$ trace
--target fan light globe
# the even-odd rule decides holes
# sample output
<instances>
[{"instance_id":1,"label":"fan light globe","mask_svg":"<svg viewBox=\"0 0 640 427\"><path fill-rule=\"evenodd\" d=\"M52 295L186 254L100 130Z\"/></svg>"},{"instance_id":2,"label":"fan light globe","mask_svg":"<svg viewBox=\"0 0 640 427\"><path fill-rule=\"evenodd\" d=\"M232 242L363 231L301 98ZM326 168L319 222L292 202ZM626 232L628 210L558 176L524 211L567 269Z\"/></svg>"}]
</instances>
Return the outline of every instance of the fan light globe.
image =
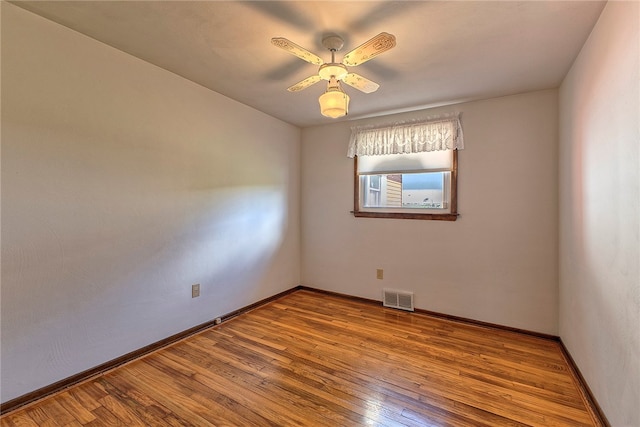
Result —
<instances>
[{"instance_id":1,"label":"fan light globe","mask_svg":"<svg viewBox=\"0 0 640 427\"><path fill-rule=\"evenodd\" d=\"M323 64L320 68L318 73L321 78L325 80L330 81L333 76L337 80L342 80L349 73L344 65L337 63L326 63L328 64Z\"/></svg>"},{"instance_id":2,"label":"fan light globe","mask_svg":"<svg viewBox=\"0 0 640 427\"><path fill-rule=\"evenodd\" d=\"M332 86L330 84L326 92L318 98L322 115L332 118L336 118L344 116L348 114L349 96L340 89L339 85Z\"/></svg>"}]
</instances>

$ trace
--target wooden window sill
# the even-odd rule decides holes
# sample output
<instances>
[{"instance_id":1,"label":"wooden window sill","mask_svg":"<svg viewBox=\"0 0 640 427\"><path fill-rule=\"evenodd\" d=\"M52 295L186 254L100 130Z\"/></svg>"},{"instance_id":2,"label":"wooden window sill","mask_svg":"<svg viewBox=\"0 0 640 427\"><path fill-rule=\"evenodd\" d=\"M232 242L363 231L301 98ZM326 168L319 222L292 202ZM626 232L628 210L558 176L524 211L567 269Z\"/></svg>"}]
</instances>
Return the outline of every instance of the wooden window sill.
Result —
<instances>
[{"instance_id":1,"label":"wooden window sill","mask_svg":"<svg viewBox=\"0 0 640 427\"><path fill-rule=\"evenodd\" d=\"M433 220L448 221L456 221L459 215L458 213L438 214L426 214L410 213L388 212L353 211L352 212L354 217L371 218L403 219Z\"/></svg>"}]
</instances>

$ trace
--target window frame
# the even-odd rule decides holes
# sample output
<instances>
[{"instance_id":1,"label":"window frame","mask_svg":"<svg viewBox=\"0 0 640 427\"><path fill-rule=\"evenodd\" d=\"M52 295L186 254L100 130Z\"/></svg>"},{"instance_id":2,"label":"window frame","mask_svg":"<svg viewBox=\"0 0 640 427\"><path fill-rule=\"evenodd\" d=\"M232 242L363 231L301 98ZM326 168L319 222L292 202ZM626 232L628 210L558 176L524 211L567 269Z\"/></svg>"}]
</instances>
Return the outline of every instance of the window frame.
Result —
<instances>
[{"instance_id":1,"label":"window frame","mask_svg":"<svg viewBox=\"0 0 640 427\"><path fill-rule=\"evenodd\" d=\"M354 208L352 212L354 217L369 218L404 219L432 220L449 221L456 221L459 215L457 209L457 194L458 172L458 150L453 148L452 153L451 178L450 199L450 212L441 214L433 213L418 213L414 210L411 212L386 212L364 211L360 210L360 176L358 173L358 156L354 155Z\"/></svg>"}]
</instances>

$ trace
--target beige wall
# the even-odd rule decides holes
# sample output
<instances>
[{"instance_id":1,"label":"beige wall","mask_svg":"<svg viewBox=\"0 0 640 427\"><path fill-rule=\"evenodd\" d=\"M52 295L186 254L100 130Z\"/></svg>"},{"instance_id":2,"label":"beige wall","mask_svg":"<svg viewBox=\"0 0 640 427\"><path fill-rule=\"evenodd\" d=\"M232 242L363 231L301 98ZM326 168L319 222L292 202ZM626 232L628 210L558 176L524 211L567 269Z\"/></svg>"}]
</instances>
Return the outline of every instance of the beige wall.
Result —
<instances>
[{"instance_id":1,"label":"beige wall","mask_svg":"<svg viewBox=\"0 0 640 427\"><path fill-rule=\"evenodd\" d=\"M613 426L640 426L640 242L640 84L639 60L640 52L640 2L609 2L560 89L560 335Z\"/></svg>"},{"instance_id":2,"label":"beige wall","mask_svg":"<svg viewBox=\"0 0 640 427\"><path fill-rule=\"evenodd\" d=\"M557 335L558 291L557 148L557 90L548 90L375 119L339 123L303 129L302 162L302 284L313 287L380 300L382 287L414 291L418 308ZM466 147L459 155L459 219L455 222L355 218L349 212L353 207L353 161L346 156L351 126L377 121L403 120L452 111L461 111ZM376 268L384 268L384 280L376 280Z\"/></svg>"},{"instance_id":3,"label":"beige wall","mask_svg":"<svg viewBox=\"0 0 640 427\"><path fill-rule=\"evenodd\" d=\"M99 364L299 284L299 181L300 130L149 64L2 1L2 187L1 390L3 402ZM191 299L191 284L201 283L201 297Z\"/></svg>"}]
</instances>

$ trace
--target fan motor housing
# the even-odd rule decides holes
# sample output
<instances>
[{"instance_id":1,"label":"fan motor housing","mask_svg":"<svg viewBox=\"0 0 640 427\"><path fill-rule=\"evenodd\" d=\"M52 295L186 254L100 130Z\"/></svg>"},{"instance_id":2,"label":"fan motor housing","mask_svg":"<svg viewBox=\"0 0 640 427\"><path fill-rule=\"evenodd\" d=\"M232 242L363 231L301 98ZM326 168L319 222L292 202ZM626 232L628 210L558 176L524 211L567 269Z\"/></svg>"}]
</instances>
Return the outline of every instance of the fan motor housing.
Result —
<instances>
[{"instance_id":1,"label":"fan motor housing","mask_svg":"<svg viewBox=\"0 0 640 427\"><path fill-rule=\"evenodd\" d=\"M343 64L337 63L327 63L320 66L318 74L323 79L329 81L332 77L338 80L342 80L348 73L347 68Z\"/></svg>"}]
</instances>

